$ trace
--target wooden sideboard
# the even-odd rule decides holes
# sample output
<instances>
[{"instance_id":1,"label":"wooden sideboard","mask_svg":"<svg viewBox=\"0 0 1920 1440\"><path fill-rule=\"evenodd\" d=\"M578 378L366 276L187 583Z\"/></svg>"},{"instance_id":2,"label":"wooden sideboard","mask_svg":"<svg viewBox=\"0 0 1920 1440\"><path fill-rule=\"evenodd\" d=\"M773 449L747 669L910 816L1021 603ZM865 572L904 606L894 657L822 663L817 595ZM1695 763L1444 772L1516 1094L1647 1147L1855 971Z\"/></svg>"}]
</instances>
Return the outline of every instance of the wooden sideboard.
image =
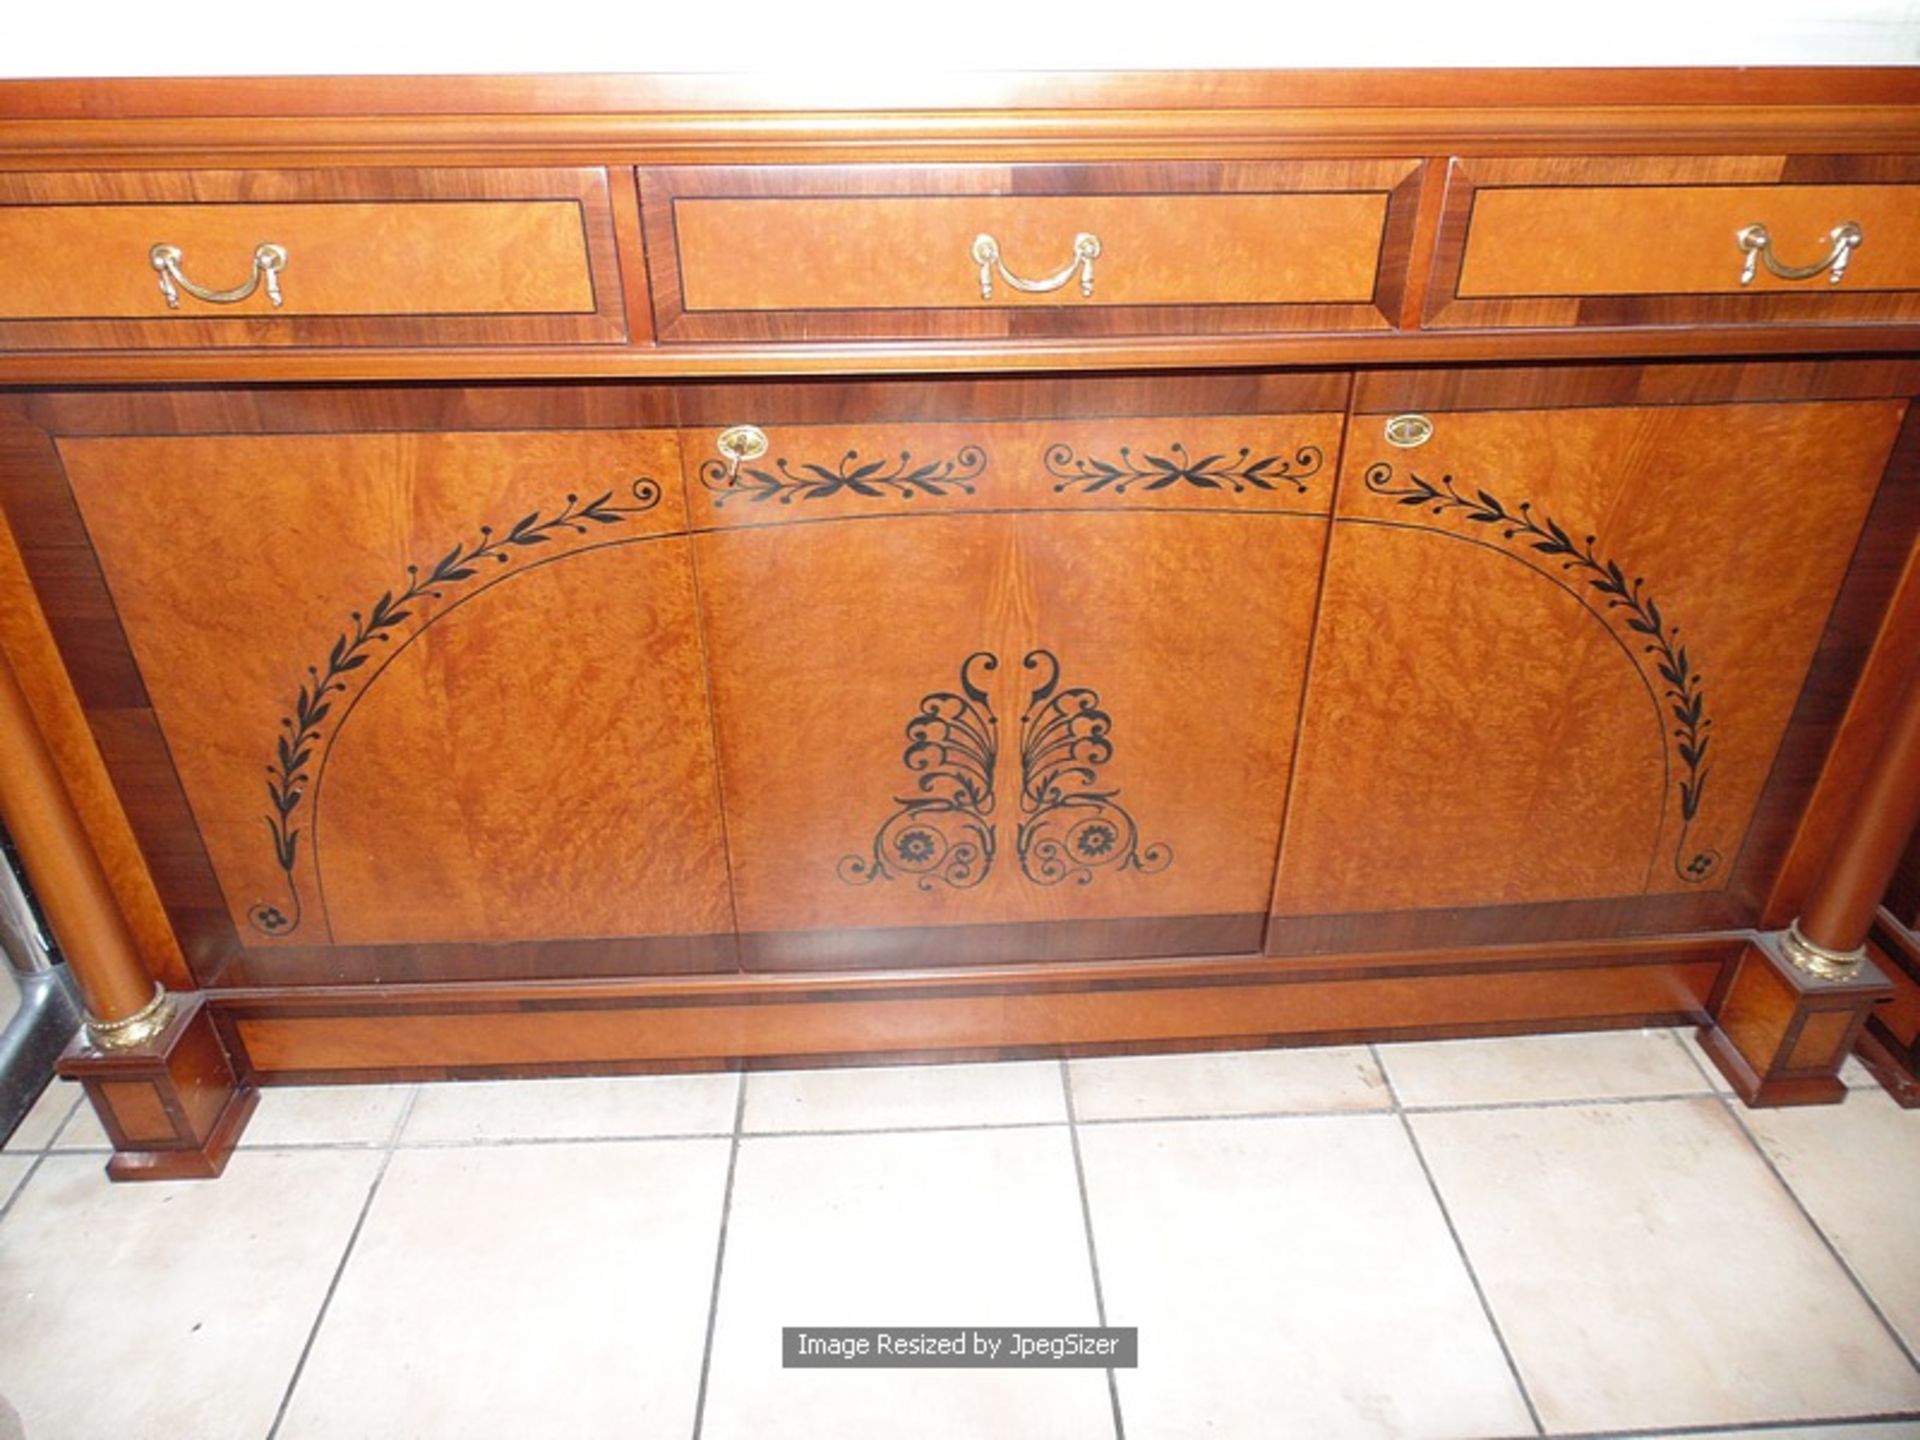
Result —
<instances>
[{"instance_id":1,"label":"wooden sideboard","mask_svg":"<svg viewBox=\"0 0 1920 1440\"><path fill-rule=\"evenodd\" d=\"M218 1173L262 1084L1287 1044L1690 1022L1749 1102L1835 1101L1838 1067L1889 984L1861 951L1920 795L1920 71L1271 73L936 78L915 102L753 78L0 83L0 803L88 997L90 1029L65 1061L102 1113L121 1178Z\"/></svg>"}]
</instances>

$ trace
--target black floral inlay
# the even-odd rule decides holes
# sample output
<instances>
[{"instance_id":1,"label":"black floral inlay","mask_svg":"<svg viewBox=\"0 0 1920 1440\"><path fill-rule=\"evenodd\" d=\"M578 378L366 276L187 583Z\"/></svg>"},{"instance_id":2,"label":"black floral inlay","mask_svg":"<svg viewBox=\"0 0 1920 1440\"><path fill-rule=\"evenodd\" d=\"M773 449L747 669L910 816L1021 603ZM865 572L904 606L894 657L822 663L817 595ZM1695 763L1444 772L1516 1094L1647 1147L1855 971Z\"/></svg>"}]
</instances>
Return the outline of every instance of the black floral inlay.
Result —
<instances>
[{"instance_id":1,"label":"black floral inlay","mask_svg":"<svg viewBox=\"0 0 1920 1440\"><path fill-rule=\"evenodd\" d=\"M1163 843L1140 848L1138 828L1130 812L1117 801L1117 788L1103 784L1101 769L1113 756L1112 717L1102 706L1099 692L1083 687L1060 688L1061 664L1052 652L1038 648L1024 656L1023 668L1040 676L1021 718L1022 818L1016 847L1023 873L1037 884L1053 885L1069 879L1090 884L1096 870L1158 872L1172 863L1172 849Z\"/></svg>"},{"instance_id":2,"label":"black floral inlay","mask_svg":"<svg viewBox=\"0 0 1920 1440\"><path fill-rule=\"evenodd\" d=\"M1578 539L1550 516L1537 515L1529 501L1511 507L1483 488L1464 495L1450 474L1435 482L1410 472L1397 482L1393 465L1380 461L1365 471L1365 484L1371 492L1436 516L1451 516L1489 529L1583 579L1600 603L1582 596L1589 609L1619 623L1639 640L1643 661L1659 681L1670 726L1666 734L1681 771L1677 786L1682 826L1672 861L1676 875L1692 884L1711 878L1721 864L1721 854L1709 848L1688 853L1689 830L1702 805L1710 770L1706 763L1713 721L1706 714L1704 681L1680 635L1680 630L1645 591L1644 577L1629 577L1617 562L1600 554L1595 534Z\"/></svg>"},{"instance_id":3,"label":"black floral inlay","mask_svg":"<svg viewBox=\"0 0 1920 1440\"><path fill-rule=\"evenodd\" d=\"M937 884L963 890L978 885L988 874L995 858L994 779L999 743L998 725L983 678L998 667L998 659L988 652L974 652L960 666L958 691L935 691L924 696L904 731L908 742L901 762L919 776L914 793L897 798L895 811L878 828L869 853L844 855L836 869L847 884L865 884L902 875L914 875L919 888L930 892Z\"/></svg>"},{"instance_id":4,"label":"black floral inlay","mask_svg":"<svg viewBox=\"0 0 1920 1440\"><path fill-rule=\"evenodd\" d=\"M713 494L716 510L737 498L752 503L814 501L848 494L868 499L930 497L975 493L974 483L986 469L987 457L982 448L968 444L952 457L915 463L910 451L901 451L898 456L862 460L858 450L848 450L833 469L815 462L790 463L786 458L775 459L771 468L743 465L733 474L722 460L707 460L698 471L702 485Z\"/></svg>"},{"instance_id":5,"label":"black floral inlay","mask_svg":"<svg viewBox=\"0 0 1920 1440\"><path fill-rule=\"evenodd\" d=\"M1071 446L1060 442L1049 447L1043 459L1047 471L1056 478L1055 492L1071 490L1087 494L1109 490L1117 496L1136 486L1151 493L1180 485L1206 490L1257 491L1272 492L1287 487L1303 495L1309 487L1303 482L1320 471L1325 459L1318 446L1301 446L1291 457L1275 454L1254 459L1252 450L1243 446L1230 456L1225 451L1194 458L1178 441L1166 447L1166 454L1145 453L1137 458L1129 446L1118 447L1118 463L1093 456L1077 456Z\"/></svg>"},{"instance_id":6,"label":"black floral inlay","mask_svg":"<svg viewBox=\"0 0 1920 1440\"><path fill-rule=\"evenodd\" d=\"M569 493L560 509L550 515L531 510L502 532L482 525L477 543L459 542L429 567L407 566L407 584L383 593L367 611L350 611L351 626L336 638L323 665L309 666L290 713L281 719L273 764L267 767L270 813L266 816L276 859L288 892L285 903L257 902L248 912L250 923L263 934L279 937L292 933L300 926L304 910L294 874L303 833L299 821L301 806L318 771L314 763L318 743L339 697L353 684L352 673L367 665L425 600L435 600L489 573L490 567L508 566L534 548L552 543L560 533L585 534L597 527L617 525L658 505L662 490L653 479L642 477L630 485L631 504L617 503L611 490L585 501ZM499 578L497 569L485 582Z\"/></svg>"}]
</instances>

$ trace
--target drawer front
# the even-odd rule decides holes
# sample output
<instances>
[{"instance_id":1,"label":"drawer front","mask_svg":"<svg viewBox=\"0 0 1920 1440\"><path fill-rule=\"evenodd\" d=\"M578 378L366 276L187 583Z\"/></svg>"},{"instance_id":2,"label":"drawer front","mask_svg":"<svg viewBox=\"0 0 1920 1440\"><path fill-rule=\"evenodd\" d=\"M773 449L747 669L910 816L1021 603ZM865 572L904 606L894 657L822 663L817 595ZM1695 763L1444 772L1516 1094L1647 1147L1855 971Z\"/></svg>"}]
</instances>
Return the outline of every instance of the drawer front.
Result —
<instances>
[{"instance_id":1,"label":"drawer front","mask_svg":"<svg viewBox=\"0 0 1920 1440\"><path fill-rule=\"evenodd\" d=\"M1396 311L1418 168L1410 161L1343 161L1227 166L673 168L639 172L657 323L662 340L1149 333L1186 331L1380 329Z\"/></svg>"},{"instance_id":2,"label":"drawer front","mask_svg":"<svg viewBox=\"0 0 1920 1440\"><path fill-rule=\"evenodd\" d=\"M74 175L0 177L0 343L15 349L52 345L202 346L227 344L550 343L624 338L607 184L602 170Z\"/></svg>"},{"instance_id":3,"label":"drawer front","mask_svg":"<svg viewBox=\"0 0 1920 1440\"><path fill-rule=\"evenodd\" d=\"M1438 325L1519 325L1833 322L1920 319L1920 166L1885 159L1721 158L1694 160L1456 161L1449 177L1430 317Z\"/></svg>"}]
</instances>

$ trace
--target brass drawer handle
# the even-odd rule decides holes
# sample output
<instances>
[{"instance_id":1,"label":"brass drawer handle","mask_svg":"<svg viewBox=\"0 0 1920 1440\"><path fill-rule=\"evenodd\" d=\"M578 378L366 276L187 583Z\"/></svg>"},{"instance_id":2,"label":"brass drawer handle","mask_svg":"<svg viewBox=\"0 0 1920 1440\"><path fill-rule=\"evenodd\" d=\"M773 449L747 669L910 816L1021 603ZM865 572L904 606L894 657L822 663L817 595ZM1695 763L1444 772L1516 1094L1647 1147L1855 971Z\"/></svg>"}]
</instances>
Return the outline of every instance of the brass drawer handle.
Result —
<instances>
[{"instance_id":1,"label":"brass drawer handle","mask_svg":"<svg viewBox=\"0 0 1920 1440\"><path fill-rule=\"evenodd\" d=\"M263 282L271 305L277 308L283 304L278 275L288 262L287 250L278 244L264 243L255 248L251 273L245 284L226 290L212 290L192 282L181 271L182 249L162 242L153 246L149 253L150 263L159 276L159 285L169 308L179 309L179 291L183 290L198 299L212 304L231 304L246 300Z\"/></svg>"},{"instance_id":2,"label":"brass drawer handle","mask_svg":"<svg viewBox=\"0 0 1920 1440\"><path fill-rule=\"evenodd\" d=\"M1863 243L1863 233L1858 223L1850 221L1834 227L1829 233L1831 248L1827 256L1814 264L1806 266L1788 266L1776 259L1767 227L1758 223L1745 226L1736 233L1737 245L1746 255L1740 281L1741 286L1749 285L1755 277L1758 265L1763 262L1770 273L1779 278L1792 281L1810 279L1828 271L1829 284L1837 285L1842 281L1853 250Z\"/></svg>"},{"instance_id":3,"label":"brass drawer handle","mask_svg":"<svg viewBox=\"0 0 1920 1440\"><path fill-rule=\"evenodd\" d=\"M1039 280L1028 280L1013 274L1004 264L998 242L989 233L977 236L971 248L971 258L978 265L982 300L992 300L995 273L1012 289L1026 293L1047 293L1063 288L1078 271L1082 296L1090 298L1093 293L1095 260L1101 253L1102 247L1097 235L1082 231L1074 237L1073 258L1055 274Z\"/></svg>"}]
</instances>

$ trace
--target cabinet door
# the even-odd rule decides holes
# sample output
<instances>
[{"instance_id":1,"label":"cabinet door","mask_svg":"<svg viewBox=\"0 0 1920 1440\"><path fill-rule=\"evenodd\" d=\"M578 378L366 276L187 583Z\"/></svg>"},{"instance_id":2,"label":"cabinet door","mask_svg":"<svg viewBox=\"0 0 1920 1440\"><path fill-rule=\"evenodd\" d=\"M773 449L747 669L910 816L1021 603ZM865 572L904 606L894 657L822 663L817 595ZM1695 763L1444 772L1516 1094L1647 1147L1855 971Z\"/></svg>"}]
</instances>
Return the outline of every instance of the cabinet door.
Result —
<instances>
[{"instance_id":1,"label":"cabinet door","mask_svg":"<svg viewBox=\"0 0 1920 1440\"><path fill-rule=\"evenodd\" d=\"M1387 443L1383 414L1357 414L1348 435L1269 942L1276 952L1593 934L1599 917L1610 930L1737 926L1751 919L1729 886L1903 417L1903 402L1873 400L1430 412L1431 440L1408 450Z\"/></svg>"},{"instance_id":2,"label":"cabinet door","mask_svg":"<svg viewBox=\"0 0 1920 1440\"><path fill-rule=\"evenodd\" d=\"M665 430L189 436L62 439L60 455L193 816L257 977L327 975L337 978L634 972L732 967L731 920L676 437Z\"/></svg>"},{"instance_id":3,"label":"cabinet door","mask_svg":"<svg viewBox=\"0 0 1920 1440\"><path fill-rule=\"evenodd\" d=\"M743 964L766 967L935 964L1094 956L1257 951L1264 922L1340 431L1336 414L1234 414L1004 422L770 426L768 452L729 478L708 430L684 432L710 658Z\"/></svg>"}]
</instances>

